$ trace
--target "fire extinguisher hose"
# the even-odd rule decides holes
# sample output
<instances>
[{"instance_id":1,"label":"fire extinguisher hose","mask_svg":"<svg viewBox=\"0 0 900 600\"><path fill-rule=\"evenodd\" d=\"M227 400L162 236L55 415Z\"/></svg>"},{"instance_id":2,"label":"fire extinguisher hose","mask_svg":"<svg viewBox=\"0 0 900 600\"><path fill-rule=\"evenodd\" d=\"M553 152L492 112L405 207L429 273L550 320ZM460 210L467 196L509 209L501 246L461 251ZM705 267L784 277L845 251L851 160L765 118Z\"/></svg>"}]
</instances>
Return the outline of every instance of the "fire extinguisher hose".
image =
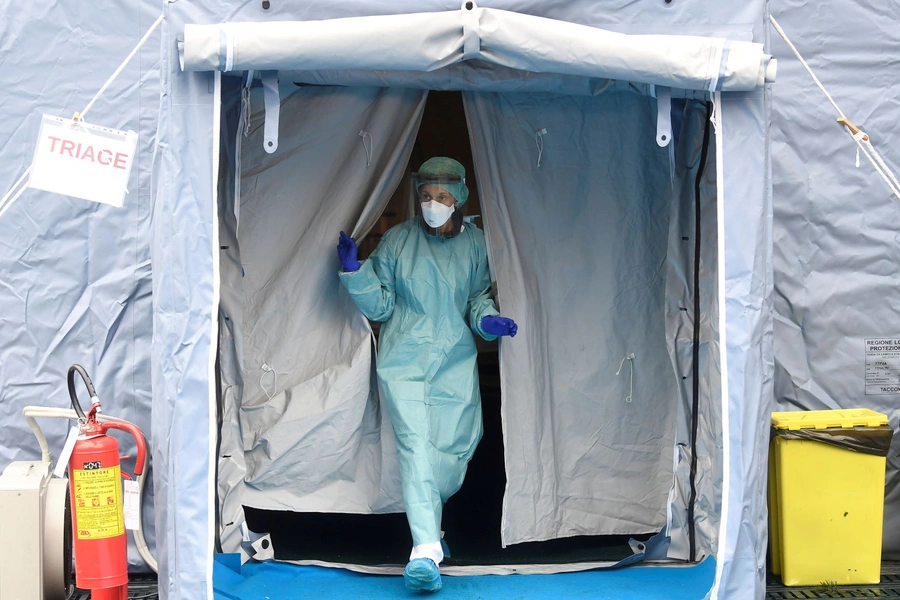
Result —
<instances>
[{"instance_id":1,"label":"fire extinguisher hose","mask_svg":"<svg viewBox=\"0 0 900 600\"><path fill-rule=\"evenodd\" d=\"M84 420L87 418L79 402L75 388L75 379L74 377L76 372L80 375L90 395L93 404L99 403L99 400L91 380L85 369L80 365L74 364L68 368L67 379L68 390L72 407L78 415L79 420Z\"/></svg>"}]
</instances>

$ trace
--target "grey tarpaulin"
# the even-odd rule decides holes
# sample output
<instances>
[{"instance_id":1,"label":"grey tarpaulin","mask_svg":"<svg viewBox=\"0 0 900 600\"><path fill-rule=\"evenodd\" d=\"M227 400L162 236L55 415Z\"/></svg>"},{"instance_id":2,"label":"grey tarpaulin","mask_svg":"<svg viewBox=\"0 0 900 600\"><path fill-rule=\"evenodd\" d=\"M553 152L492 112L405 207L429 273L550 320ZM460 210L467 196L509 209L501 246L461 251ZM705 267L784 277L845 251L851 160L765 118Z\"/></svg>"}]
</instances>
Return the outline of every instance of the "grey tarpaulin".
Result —
<instances>
[{"instance_id":1,"label":"grey tarpaulin","mask_svg":"<svg viewBox=\"0 0 900 600\"><path fill-rule=\"evenodd\" d=\"M723 397L724 462L718 543L717 577L711 597L730 598L744 595L763 598L765 590L765 562L767 535L765 497L767 464L768 426L772 388L772 294L771 197L769 192L768 149L765 134L769 108L767 91L761 90L753 93L722 96L717 108L717 149L719 296L725 303L719 307L720 340L724 330L726 351L718 356L724 359Z\"/></svg>"},{"instance_id":2,"label":"grey tarpaulin","mask_svg":"<svg viewBox=\"0 0 900 600\"><path fill-rule=\"evenodd\" d=\"M773 33L771 51L778 55L780 72L773 105L772 134L776 293L775 304L776 407L772 410L867 408L886 414L895 433L900 432L900 395L865 395L866 338L896 337L900 332L897 272L900 255L896 226L900 221L900 203L865 159L855 168L856 145L836 122L834 110L779 36ZM900 131L898 127L898 93L895 84L900 38L897 14L876 3L830 2L811 11L807 2L787 0L772 3L772 12L846 115L865 131L895 173L900 172ZM900 559L900 435L896 435L887 462L883 544L884 558Z\"/></svg>"},{"instance_id":3,"label":"grey tarpaulin","mask_svg":"<svg viewBox=\"0 0 900 600\"><path fill-rule=\"evenodd\" d=\"M671 363L670 358L666 349L666 345L664 341L662 335L659 339L660 343L658 347L657 351L661 351L664 358L664 364L666 364L666 370L670 369L673 365ZM660 239L663 246L667 246L669 243L669 238L672 232L671 233L667 224L664 228L665 235L661 236L656 236ZM656 173L655 172L655 176L665 179L665 175L669 173L668 160L668 156L664 151L662 155L666 157L666 168L662 170L662 174ZM715 171L715 162L710 160L711 164L709 166L710 170L704 169L703 174L706 177L710 177L710 173ZM687 153L690 157L686 160L683 160L683 163L691 164L694 161L696 161L696 156L690 156L690 145L688 147ZM715 507L716 500L711 494L705 497L709 498L708 499L707 506L710 507ZM707 226L708 228L711 224L714 227L717 221L713 214L713 218L706 220ZM713 449L713 454L715 454L715 450L716 442L714 437L714 438L705 443L710 444ZM504 262L502 258L496 260L495 268L503 268L502 266ZM523 206L527 206L527 202L528 193L519 195L524 203ZM716 509L713 508L708 515L712 517L712 521L713 527L715 524L715 519L718 517L712 512ZM700 552L708 551L711 549L709 545L701 545ZM713 486L708 489L715 490L715 477L712 477L710 485ZM473 119L473 131L477 131L478 129L477 121ZM716 236L712 235L708 235L708 239L715 243ZM664 191L667 188L670 182L666 180L665 185L661 186ZM559 535L565 530L559 529L555 531L555 535ZM511 375L509 374L505 375L505 378L509 378L515 376L515 370ZM708 184L702 184L701 187L708 190L710 185ZM565 448L564 444L557 447L557 448L564 452ZM711 369L715 371L716 367L704 367L703 370L706 371L706 369ZM675 266L676 270L680 266L681 269L685 269L684 265L676 265ZM695 133L698 129L702 132L702 128L697 128L695 125L693 129ZM693 193L687 194L693 203ZM708 281L709 274L703 276L704 281ZM488 216L488 229L491 229L490 221ZM715 258L715 253L710 257L714 262ZM713 464L717 461L711 458L712 462L706 464ZM582 532L593 531L586 529L581 529ZM528 153L530 154L531 150L530 149L530 144L526 145L529 149ZM559 129L565 130L566 126L565 124ZM712 541L707 536L706 541L708 543ZM589 114L591 112L585 109L583 112ZM690 178L684 177L685 181L690 181ZM681 233L677 228L674 233ZM679 311L678 318L683 318ZM668 207L669 200L666 200L666 206ZM690 189L691 185L686 185L687 189ZM513 467L512 473L516 472L515 468ZM679 241L683 239L683 237L679 236ZM500 298L502 304L502 292ZM544 100L548 102L553 102L550 100ZM701 202L701 206L705 204L704 202ZM527 230L525 234L527 240ZM708 315L706 318L707 319L711 318ZM598 527L595 523L593 527ZM707 527L707 532L711 531ZM696 177L696 172L694 172L694 176ZM682 540L682 546L685 544ZM526 101L529 97L525 97ZM652 136L648 139L652 140ZM639 227L635 227L635 229L639 229ZM604 519L600 519L601 523ZM492 169L488 168L489 172ZM566 522L563 522L564 527ZM562 533L563 536L567 533ZM695 167L696 169L696 163L694 163ZM666 197L665 193L663 197ZM711 233L708 230L707 233ZM666 491L663 489L663 493ZM660 494L660 496L664 495L664 494ZM596 532L596 529L592 530ZM607 520L611 523L612 521ZM639 288L641 286L636 286ZM552 504L551 502L547 504ZM665 425L662 426L665 428ZM535 100L531 100L532 102ZM652 129L650 132L652 133ZM707 286L710 284L706 284ZM529 140L530 142L530 135ZM656 151L659 152L659 150ZM547 537L553 537L552 536Z\"/></svg>"},{"instance_id":4,"label":"grey tarpaulin","mask_svg":"<svg viewBox=\"0 0 900 600\"><path fill-rule=\"evenodd\" d=\"M221 77L206 74L172 78L170 74L179 70L177 58L167 41L181 9L196 17L203 13L199 6L180 3L166 6L167 18L163 25L162 81L156 138L154 184L154 211L150 242L153 265L153 334L151 350L154 437L151 444L155 488L158 500L156 517L160 595L164 598L206 598L212 574L211 554L215 528L213 505L216 426L215 349L218 336L218 302L219 296L217 198L219 127L217 92Z\"/></svg>"},{"instance_id":5,"label":"grey tarpaulin","mask_svg":"<svg viewBox=\"0 0 900 600\"><path fill-rule=\"evenodd\" d=\"M186 70L241 71L247 69L297 69L313 63L321 68L409 71L431 71L462 60L480 59L496 64L536 73L561 73L591 77L603 77L689 89L739 91L750 90L774 80L776 65L758 43L699 36L627 35L559 20L523 15L514 12L478 7L471 1L460 10L305 22L237 23L186 26L181 57ZM559 52L550 40L566 39L566 52ZM522 40L528 40L529 52L522 52ZM348 40L361 51L347 51ZM396 38L404 38L405 44L393 43Z\"/></svg>"},{"instance_id":6,"label":"grey tarpaulin","mask_svg":"<svg viewBox=\"0 0 900 600\"><path fill-rule=\"evenodd\" d=\"M707 103L688 102L673 105L673 141L675 189L670 215L670 230L666 269L666 313L667 341L678 385L679 417L676 422L673 464L675 475L668 506L667 533L672 539L667 556L690 560L690 517L693 516L696 537L695 544L697 548L715 548L718 532L722 485L721 376L719 337L718 268L718 211L716 203L716 157L713 126L710 120L712 106ZM694 397L694 383L698 389L696 451L692 452ZM696 460L694 515L690 515L687 509L691 501L691 469L694 456ZM695 381L694 354L699 358ZM699 292L694 291L695 268ZM699 311L699 323L694 323L695 311ZM704 152L704 137L711 143Z\"/></svg>"},{"instance_id":7,"label":"grey tarpaulin","mask_svg":"<svg viewBox=\"0 0 900 600\"><path fill-rule=\"evenodd\" d=\"M680 410L678 430L689 430L693 326L685 310L692 302L693 244L685 244L685 233L691 240L694 227L695 187L709 110L703 102L681 103L684 126L677 136L679 151L658 148L656 144L654 121L649 116L656 110L653 98L640 95L630 86L612 82L601 96L563 98L547 95L509 95L468 94L467 98L476 148L486 149L478 156L488 162L478 169L483 172L501 172L497 165L501 158L509 175L494 184L499 189L483 189L489 208L493 202L501 206L501 214L517 215L517 225L532 219L542 225L508 230L504 219L488 210L486 217L487 232L495 237L493 266L500 274L500 302L513 313L545 310L542 306L560 306L570 295L564 291L575 285L589 289L591 283L598 289L570 298L570 302L583 302L600 307L599 299L608 294L610 305L607 309L596 308L606 321L599 321L592 311L592 318L599 330L592 332L577 322L564 326L565 316L582 314L586 307L576 310L571 307L559 314L538 315L534 322L550 321L569 331L556 346L545 348L537 343L529 362L545 361L551 373L559 372L571 357L572 332L580 330L585 337L578 343L584 361L583 410L569 426L565 425L571 412L571 383L563 381L545 390L548 398L560 397L556 419L567 431L566 435L545 435L540 433L541 419L527 416L535 413L535 406L529 406L527 390L552 379L542 374L535 380L523 379L521 390L510 384L506 392L506 411L513 430L522 432L509 440L511 451L508 463L508 472L521 487L513 489L507 496L510 508L506 521L512 526L504 530L504 541L511 543L583 534L638 533L658 530L665 524L667 513L671 513L670 533L674 541L673 556L688 558L688 541L683 508L690 500L688 474L684 469L689 465L690 435L685 433L679 448L677 487L681 492L667 509L666 497L672 486L672 449L676 433L676 412ZM294 333L294 328L309 325L292 323L292 312L268 311L277 324L257 334L255 356L245 361L243 380L250 382L249 391L244 391L241 411L250 415L241 419L247 460L253 463L251 472L228 466L245 458L232 447L221 447L220 491L226 502L236 506L237 499L260 507L308 510L360 511L361 506L352 504L366 497L335 497L330 495L309 496L310 474L321 472L313 466L322 453L314 443L300 443L315 433L303 435L304 430L325 418L336 427L338 422L326 412L305 410L288 418L281 393L284 371L304 362L295 356L304 346L323 347L342 337L310 331L302 336ZM275 157L268 159L256 134L262 113L256 108L256 129L242 142L241 187L245 194L242 211L252 228L248 233L247 223L241 229L241 251L247 272L261 268L265 289L246 288L252 276L242 277L239 265L229 270L223 263L223 274L231 283L223 287L223 299L229 295L226 289L232 286L247 294L244 304L249 307L287 295L292 303L303 297L297 290L310 286L307 280L316 273L307 270L293 271L286 267L273 271L266 263L279 264L278 252L288 251L286 256L300 266L309 255L301 235L299 251L295 245L281 250L280 240L289 239L291 223L302 221L289 215L307 205L322 219L340 206L312 190L299 194L309 202L295 202L300 190L305 190L310 175L294 167L292 162ZM354 152L362 154L364 147L355 136L361 125L353 122L337 127L330 117L336 113L346 118L354 112L345 103L356 96L344 88L301 88L300 92L284 91L289 95L281 108L291 124L282 134L291 140L323 139L316 132L321 127L345 131ZM708 328L714 318L706 312L715 309L715 161L709 158L703 172L702 210L707 214L702 220L704 248L707 255L702 262L701 328ZM553 266L571 261L561 246L558 254L533 255L525 260L511 257L502 241L508 239L523 252L539 252L562 237L577 240L571 229L576 221L589 230L583 234L594 241L580 259L595 263L578 278L578 269L562 271ZM514 144L516 137L500 146L491 138L494 126L518 132L531 142L531 135L525 126L543 114L556 114L544 123L561 141L546 144L547 161L540 172L533 166L532 145ZM704 475L698 478L697 514L702 539L697 548L699 556L715 551L713 507L718 496L717 477ZM608 498L598 487L586 501L593 504L591 521L584 519L584 508L558 512L555 506L565 506L574 492L610 480L631 482L621 487L619 498ZM542 453L559 457L570 456L573 464L536 480L528 469L537 460L526 456L536 439L547 439ZM700 457L703 474L721 468L719 458L721 440L704 425L698 442L703 450ZM630 362L619 377L615 373L618 362L631 350L638 355L636 395L642 400L635 404L624 402L629 393ZM557 513L557 521L548 529L549 519L528 506L523 506L520 499L558 487L563 489L541 503L549 513ZM539 305L515 305L522 293L508 292L533 279L548 299ZM613 148L633 147L634 154L627 161L615 163L619 173L628 168L632 175L621 180L611 179L600 166L612 164ZM501 192L513 182L525 179L524 173L547 174L544 185L549 187L542 194L524 187ZM593 182L553 174L573 161L583 172L594 172L605 180ZM317 179L325 182L325 189L344 184L342 171L326 179L324 167L315 166ZM715 418L715 405L705 383L701 390L704 418ZM258 368L263 363L278 367L272 359L273 352L281 356L281 385L274 375L268 375ZM527 372L516 368L515 347L510 344L511 356L507 379L514 382ZM312 251L325 253L321 263L327 266L331 250L327 239L311 244ZM623 442L612 448L604 429L615 422ZM627 340L627 344L616 350L609 345L616 327ZM624 298L613 282L623 277L632 282L628 296ZM676 380L682 381L685 404L672 403ZM581 439L595 439L599 442L587 457L580 448ZM712 369L706 349L701 352L703 382L709 378L707 370ZM230 312L224 329L239 327L238 312ZM233 526L238 512L226 510L222 523ZM596 132L582 140L574 137L574 131L583 131L587 126ZM295 404L310 394L298 388L290 400ZM628 115L629 129L613 126L624 115ZM606 386L611 390L595 399L592 389ZM231 407L231 386L225 384L223 391L227 404ZM263 411L271 414L270 422L262 421L254 415ZM634 416L652 414L657 417L649 427L646 420ZM303 465L304 472L285 477L297 465ZM596 197L586 193L591 186L603 191ZM263 384L272 386L270 399L261 390ZM306 145L288 152L294 157L301 155ZM226 341L222 351L230 356L232 342ZM595 366L595 360L603 353L607 355L601 366ZM538 333L537 338L557 337L553 332ZM279 224L264 227L258 224L273 219ZM224 209L223 220L230 219L233 209ZM635 329L634 323L646 323L647 331ZM329 156L320 141L317 154ZM223 364L223 379L230 379L229 369ZM246 477L247 489L233 477ZM265 181L266 194L261 193L258 181ZM551 292L559 288L565 296L557 298ZM623 215L610 220L609 216L620 209ZM290 430L277 426L279 420L289 424ZM297 114L312 115L309 120L295 118ZM622 465L623 456L632 462L629 468ZM379 505L370 502L368 510L379 510ZM586 418L596 409L595 423ZM268 478L277 478L279 486L271 485ZM634 445L633 440L643 437L647 441ZM621 417L612 416L616 410L625 411ZM383 509L397 510L397 506L384 505ZM249 257L243 250L256 248ZM677 378L675 373L687 373L685 378ZM559 110L561 103L573 110ZM348 316L357 318L351 306ZM704 344L710 334L705 333L701 337ZM522 173L511 167L519 163ZM673 193L673 181L677 182L677 193ZM537 396L529 402L541 404ZM678 217L670 222L670 212ZM547 266L540 270L541 260ZM235 250L229 245L228 255ZM574 214L585 217L579 221ZM648 164L648 157L656 161Z\"/></svg>"},{"instance_id":8,"label":"grey tarpaulin","mask_svg":"<svg viewBox=\"0 0 900 600\"><path fill-rule=\"evenodd\" d=\"M666 345L664 268L669 235L670 186L669 151L656 145L655 100L624 91L585 98L522 94L482 94L467 91L465 99L473 140L474 158L480 179L492 268L496 277L500 312L515 318L521 330L517 338L500 342L507 480L502 527L504 544L580 535L653 532L665 525L665 502L672 478L676 382ZM546 130L541 158L532 139L538 130ZM616 374L623 358L633 353L636 357Z\"/></svg>"},{"instance_id":9,"label":"grey tarpaulin","mask_svg":"<svg viewBox=\"0 0 900 600\"><path fill-rule=\"evenodd\" d=\"M675 372L689 372L690 352L674 365L665 331L682 332L688 282L677 274L692 270L692 252L671 255L672 267L662 274L669 244L680 245L695 225L692 217L669 223L672 204L693 215L695 172L689 169L684 195L670 193L670 153L655 144L654 100L621 85L598 97L569 98L561 111L559 96L468 94L467 103L482 171L508 174L482 191L488 208L496 204L501 213L488 210L484 221L493 240L493 267L500 275L500 304L538 339L560 339L554 347L535 345L529 360L518 359L514 351L527 345L507 345L505 411L510 433L507 470L511 479L503 541L511 543L586 534L641 533L659 530L666 522L666 499L670 486L676 410ZM317 435L330 435L355 455L360 449L340 436L385 441L365 416L342 412L367 403L350 395L341 380L359 371L365 380L355 388L368 395L369 333L343 295L326 296L333 273L332 231L341 227L341 212L361 210L352 201L336 202L335 197L365 201L365 177L385 173L385 167L351 169L345 159L368 163L359 131L371 134L376 164L383 149L397 146L378 126L399 121L369 108L377 98L381 113L393 105L408 111L417 107L423 94L389 94L376 88L299 88L287 84L281 110L286 118L280 145L289 158L268 155L261 147L262 108L252 102L249 136L241 141L241 224L237 247L228 246L227 254L240 253L240 265L223 263L223 299L233 286L243 300L239 309L229 311L223 328L242 332L240 344L223 340L224 355L240 345L243 368L237 379L223 362L222 381L244 381L242 392L224 384L225 413L238 412L242 443L230 440L220 448L220 499L227 505L220 524L226 532L239 522L239 505L309 511L359 512L400 511L392 453L348 460ZM530 144L492 141L494 127L527 133L526 125L551 110L556 116L542 123L563 142L548 142L543 170L537 172ZM684 163L698 162L706 108L693 108L683 135ZM572 361L571 344L582 348L581 410L574 410L571 383L564 379L540 392ZM317 364L305 352L328 356L324 349L334 344L340 371L302 375ZM528 465L554 462L526 455L532 449L571 463L536 480ZM625 353L637 353L635 400L629 404L630 363L618 377L615 368ZM618 180L603 167L622 146L634 149L630 159L615 163L619 173L628 168L633 175ZM573 257L576 248L559 245L562 239L595 239L587 252ZM581 172L595 172L598 182L562 176L574 161ZM514 184L542 174L546 191ZM583 315L589 305L593 331L576 319L566 325L566 315ZM556 405L554 419L539 416L543 397ZM522 501L536 494L545 495L542 513ZM325 328L328 305L346 317ZM618 497L610 497L603 487L610 480L622 482ZM547 363L548 374L516 366L537 362ZM557 433L541 433L542 422L560 422ZM534 292L544 297L541 303L516 302ZM714 488L701 492L701 503L714 503ZM587 126L596 133L581 140L572 137ZM534 323L555 322L554 331L542 332ZM598 441L587 455L580 447L585 439ZM319 290L306 308L304 289ZM568 506L574 496L585 496L585 506ZM664 313L665 297L682 298ZM686 546L685 532L676 528L675 539ZM624 298L615 281L629 280ZM710 535L700 553L715 550ZM340 350L344 340L353 341L352 352ZM509 246L517 247L525 258L511 256ZM621 442L610 442L613 423ZM223 220L230 220L234 208L221 211ZM576 296L568 292L574 284L584 291ZM613 125L625 117L630 129ZM705 301L714 305L714 287ZM642 416L655 414L651 427ZM514 290L529 284L529 294ZM363 361L352 356L364 349ZM707 227L715 230L714 213ZM598 397L594 389L610 390Z\"/></svg>"},{"instance_id":10,"label":"grey tarpaulin","mask_svg":"<svg viewBox=\"0 0 900 600\"><path fill-rule=\"evenodd\" d=\"M219 78L207 73L183 73L177 49L186 24L297 21L456 10L460 3L439 1L383 3L366 0L336 3L273 3L267 12L257 3L198 2L148 2L139 9L51 6L31 3L4 8L0 44L5 60L1 78L13 95L2 130L0 180L7 189L21 174L30 158L35 130L28 130L42 110L66 116L81 108L163 8L166 15L158 51L148 46L94 113L104 125L138 129L142 146L136 198L149 197L150 163L155 165L151 240L149 204L131 203L119 212L29 192L1 219L4 278L0 299L4 340L2 355L3 421L15 425L21 405L46 402L64 389L56 374L90 350L96 354L98 388L121 400L123 415L147 426L148 356L152 358L152 442L162 598L209 598L212 554L216 536L214 475L217 428L216 362L219 331L220 263L224 263L219 236L217 161L228 159L219 155ZM743 94L721 94L717 147L719 235L718 304L701 313L720 318L720 328L707 328L709 378L721 369L724 400L721 416L704 410L699 439L715 454L715 433L722 434L721 507L711 500L705 531L714 531L718 565L716 597L762 596L765 537L764 475L771 379L771 214L767 154L768 102L762 88ZM740 29L742 41L766 42L765 1L636 3L625 0L558 3L499 0L484 7L627 33L723 37ZM4 438L1 456L12 458L26 435ZM148 251L152 251L152 312L148 312ZM805 297L804 287L784 288L788 302ZM78 316L103 315L101 326L87 328ZM112 290L95 283L119 281L123 272L129 285ZM540 44L546 51L562 50L559 37ZM700 477L717 478L715 468L700 464ZM530 37L513 44L527 54ZM151 66L162 57L159 83ZM478 74L458 87L479 85ZM311 64L297 69L313 71L328 66ZM788 187L792 201L807 198ZM684 503L681 493L670 496L675 503ZM717 334L723 351L713 350Z\"/></svg>"},{"instance_id":11,"label":"grey tarpaulin","mask_svg":"<svg viewBox=\"0 0 900 600\"><path fill-rule=\"evenodd\" d=\"M150 440L155 432L151 425L150 347L152 330L151 281L149 239L152 204L151 168L159 100L159 46L162 36L158 29L92 108L87 121L114 128L139 132L138 151L122 209L28 189L0 220L0 473L12 461L39 459L41 451L21 412L26 405L69 408L65 374L72 363L81 363L90 373L107 414L135 422ZM0 125L0 199L31 164L42 113L69 118L87 104L160 15L160 5L145 2L109 6L73 3L24 7L5 3L0 8L0 86L4 89ZM54 460L59 456L70 424L64 421L40 419ZM154 489L148 476L144 501L144 531L151 550L156 546L154 526ZM129 537L129 562L131 570L148 571ZM117 436L123 454L136 454L130 436ZM123 461L123 469L131 473L134 461Z\"/></svg>"},{"instance_id":12,"label":"grey tarpaulin","mask_svg":"<svg viewBox=\"0 0 900 600\"><path fill-rule=\"evenodd\" d=\"M223 265L223 292L236 297L225 316L235 338L224 342L221 351L229 356L235 346L236 363L222 367L223 382L244 382L238 390L228 383L222 388L228 427L236 432L220 449L220 500L225 504L221 527L225 538L240 528L242 504L258 508L324 512L399 512L402 506L393 435L372 381L373 343L371 329L338 283L334 251L336 232L344 229L360 238L381 213L404 172L424 106L425 92L401 89L297 87L288 83L283 93L279 153L266 154L262 141L264 113L258 93L251 96L248 135L241 143L240 166L241 207L237 239L230 242L228 253L241 259ZM228 551L237 551L233 541L222 546Z\"/></svg>"}]
</instances>

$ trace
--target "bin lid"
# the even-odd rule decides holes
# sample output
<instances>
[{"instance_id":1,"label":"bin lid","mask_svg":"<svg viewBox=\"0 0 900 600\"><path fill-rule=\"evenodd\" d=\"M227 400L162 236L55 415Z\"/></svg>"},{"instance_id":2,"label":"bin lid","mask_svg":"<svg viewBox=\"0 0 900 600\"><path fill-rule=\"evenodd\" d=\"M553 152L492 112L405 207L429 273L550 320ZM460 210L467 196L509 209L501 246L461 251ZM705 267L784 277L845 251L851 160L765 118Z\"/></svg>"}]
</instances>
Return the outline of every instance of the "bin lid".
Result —
<instances>
[{"instance_id":1,"label":"bin lid","mask_svg":"<svg viewBox=\"0 0 900 600\"><path fill-rule=\"evenodd\" d=\"M887 425L888 419L887 415L865 408L852 409L807 411L773 412L771 416L773 426L777 429L793 430L815 428L815 429L865 427L875 427Z\"/></svg>"}]
</instances>

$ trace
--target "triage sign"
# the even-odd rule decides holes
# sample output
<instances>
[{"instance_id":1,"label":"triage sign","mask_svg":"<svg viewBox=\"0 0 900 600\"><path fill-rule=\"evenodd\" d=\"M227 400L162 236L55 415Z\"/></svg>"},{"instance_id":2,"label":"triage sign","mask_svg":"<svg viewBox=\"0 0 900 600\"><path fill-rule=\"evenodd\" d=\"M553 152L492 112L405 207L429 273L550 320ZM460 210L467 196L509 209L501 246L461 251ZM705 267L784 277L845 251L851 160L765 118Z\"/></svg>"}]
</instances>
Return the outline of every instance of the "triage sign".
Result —
<instances>
[{"instance_id":1,"label":"triage sign","mask_svg":"<svg viewBox=\"0 0 900 600\"><path fill-rule=\"evenodd\" d=\"M137 135L134 131L125 132L89 124L82 121L43 115L28 187L121 207L123 203L136 149Z\"/></svg>"}]
</instances>

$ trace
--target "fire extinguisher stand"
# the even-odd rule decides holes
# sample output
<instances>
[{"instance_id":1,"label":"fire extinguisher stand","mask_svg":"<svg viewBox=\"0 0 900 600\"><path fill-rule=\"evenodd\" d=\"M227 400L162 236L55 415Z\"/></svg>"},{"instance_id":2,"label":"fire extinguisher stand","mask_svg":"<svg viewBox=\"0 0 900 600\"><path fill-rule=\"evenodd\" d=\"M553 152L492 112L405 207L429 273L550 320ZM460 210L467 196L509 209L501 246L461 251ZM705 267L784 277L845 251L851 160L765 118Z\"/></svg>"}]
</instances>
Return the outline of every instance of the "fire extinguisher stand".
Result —
<instances>
[{"instance_id":1,"label":"fire extinguisher stand","mask_svg":"<svg viewBox=\"0 0 900 600\"><path fill-rule=\"evenodd\" d=\"M116 421L99 423L97 418L101 405L90 378L80 365L71 365L67 379L72 406L78 415L79 434L68 462L69 486L72 510L72 523L77 587L91 591L91 600L127 600L128 567L127 560L127 541L124 523L122 477L131 478L120 469L120 458L118 443L106 433L111 429L126 431L134 437L137 446L136 477L142 474L146 450L145 440L139 428L131 423ZM91 397L92 403L89 413L85 414L75 392L75 372L80 375Z\"/></svg>"}]
</instances>

